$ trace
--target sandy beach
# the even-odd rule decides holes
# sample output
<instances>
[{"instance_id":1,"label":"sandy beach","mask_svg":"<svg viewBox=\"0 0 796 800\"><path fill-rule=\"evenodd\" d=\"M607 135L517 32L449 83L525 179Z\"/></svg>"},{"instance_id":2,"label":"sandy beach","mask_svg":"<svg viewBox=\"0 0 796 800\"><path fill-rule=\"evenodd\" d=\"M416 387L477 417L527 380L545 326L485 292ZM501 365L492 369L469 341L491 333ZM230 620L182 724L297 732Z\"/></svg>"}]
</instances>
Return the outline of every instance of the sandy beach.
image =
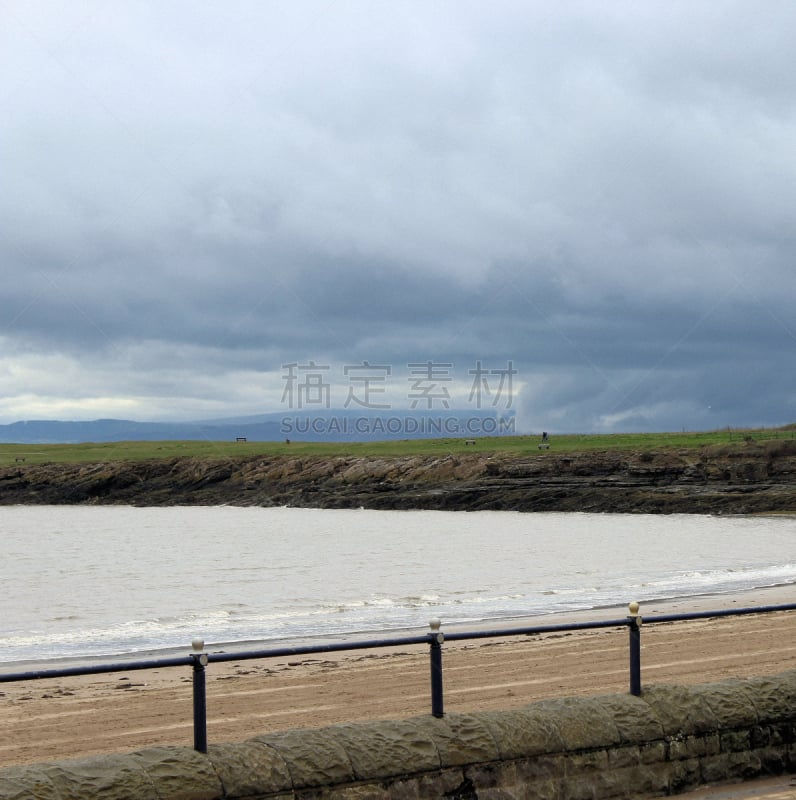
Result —
<instances>
[{"instance_id":1,"label":"sandy beach","mask_svg":"<svg viewBox=\"0 0 796 800\"><path fill-rule=\"evenodd\" d=\"M261 733L298 727L317 727L347 721L418 716L430 712L428 647L418 645L395 650L376 649L309 657L212 663L207 668L208 741L239 741ZM191 672L185 667L0 684L0 766L125 751L158 744L193 745ZM628 634L625 628L604 629L446 643L443 648L445 712L457 712L518 707L541 698L628 691ZM693 684L727 678L779 673L796 667L796 611L644 625L642 629L642 685L657 683ZM656 615L790 603L796 601L796 588L789 586L744 593L647 604L640 611L649 623ZM624 618L627 610L613 608L562 616L510 621L505 627L554 624L562 621ZM495 630L492 624L467 628Z\"/></svg>"}]
</instances>

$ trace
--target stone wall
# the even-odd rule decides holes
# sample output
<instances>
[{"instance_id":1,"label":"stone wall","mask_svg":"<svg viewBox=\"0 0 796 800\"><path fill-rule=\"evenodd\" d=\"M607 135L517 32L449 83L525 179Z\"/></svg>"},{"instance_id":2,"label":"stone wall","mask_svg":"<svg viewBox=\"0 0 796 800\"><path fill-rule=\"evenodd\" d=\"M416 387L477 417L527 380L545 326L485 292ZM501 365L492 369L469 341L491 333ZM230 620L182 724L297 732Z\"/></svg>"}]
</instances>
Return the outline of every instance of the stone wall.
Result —
<instances>
[{"instance_id":1,"label":"stone wall","mask_svg":"<svg viewBox=\"0 0 796 800\"><path fill-rule=\"evenodd\" d=\"M695 687L652 686L639 697L615 695L542 701L518 710L448 715L443 720L427 716L407 720L357 723L263 735L239 744L212 744L206 756L178 746L152 748L128 754L0 769L0 797L4 800L245 800L433 800L514 800L522 797L561 800L652 797L679 793L706 783L737 782L758 776L796 771L796 673L795 669L778 676L720 682Z\"/></svg>"}]
</instances>

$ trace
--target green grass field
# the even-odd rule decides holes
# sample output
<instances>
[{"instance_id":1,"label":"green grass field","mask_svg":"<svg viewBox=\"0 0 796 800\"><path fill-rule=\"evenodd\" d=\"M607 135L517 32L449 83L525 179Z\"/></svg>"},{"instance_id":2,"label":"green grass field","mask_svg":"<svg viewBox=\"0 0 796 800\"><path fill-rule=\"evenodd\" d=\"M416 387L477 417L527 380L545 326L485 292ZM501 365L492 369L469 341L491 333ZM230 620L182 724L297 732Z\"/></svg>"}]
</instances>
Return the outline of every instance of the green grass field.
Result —
<instances>
[{"instance_id":1,"label":"green grass field","mask_svg":"<svg viewBox=\"0 0 796 800\"><path fill-rule=\"evenodd\" d=\"M590 434L555 435L550 437L550 450L539 451L540 435L502 437L426 439L360 443L242 442L180 441L59 444L0 444L0 465L23 463L83 463L182 457L198 457L205 458L256 455L325 456L368 456L445 455L453 453L492 453L510 455L543 455L548 452L581 452L597 450L637 450L698 448L706 445L742 444L747 438L757 442L777 439L796 438L796 425L777 429L738 429L688 433Z\"/></svg>"}]
</instances>

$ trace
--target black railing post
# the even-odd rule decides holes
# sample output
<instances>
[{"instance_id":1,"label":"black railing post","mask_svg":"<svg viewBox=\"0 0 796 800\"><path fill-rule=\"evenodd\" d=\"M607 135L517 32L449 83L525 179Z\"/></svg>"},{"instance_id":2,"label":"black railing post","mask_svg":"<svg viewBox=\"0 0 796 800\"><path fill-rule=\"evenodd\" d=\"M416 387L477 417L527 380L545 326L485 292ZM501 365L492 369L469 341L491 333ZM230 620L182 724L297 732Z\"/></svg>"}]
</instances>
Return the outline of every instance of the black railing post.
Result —
<instances>
[{"instance_id":1,"label":"black railing post","mask_svg":"<svg viewBox=\"0 0 796 800\"><path fill-rule=\"evenodd\" d=\"M209 660L204 650L204 643L202 639L197 638L192 641L192 649L191 657L193 661L193 711L194 733L194 750L201 753L207 753L206 683L206 675L205 668Z\"/></svg>"},{"instance_id":2,"label":"black railing post","mask_svg":"<svg viewBox=\"0 0 796 800\"><path fill-rule=\"evenodd\" d=\"M431 712L434 717L439 718L444 717L443 701L442 650L441 646L444 641L444 634L440 631L441 621L435 618L429 621L430 631L429 635L431 680Z\"/></svg>"},{"instance_id":3,"label":"black railing post","mask_svg":"<svg viewBox=\"0 0 796 800\"><path fill-rule=\"evenodd\" d=\"M629 604L628 626L629 630L629 658L630 680L630 694L636 696L640 696L641 692L641 671L640 648L640 628L643 622L642 618L639 614L639 604L634 601Z\"/></svg>"}]
</instances>

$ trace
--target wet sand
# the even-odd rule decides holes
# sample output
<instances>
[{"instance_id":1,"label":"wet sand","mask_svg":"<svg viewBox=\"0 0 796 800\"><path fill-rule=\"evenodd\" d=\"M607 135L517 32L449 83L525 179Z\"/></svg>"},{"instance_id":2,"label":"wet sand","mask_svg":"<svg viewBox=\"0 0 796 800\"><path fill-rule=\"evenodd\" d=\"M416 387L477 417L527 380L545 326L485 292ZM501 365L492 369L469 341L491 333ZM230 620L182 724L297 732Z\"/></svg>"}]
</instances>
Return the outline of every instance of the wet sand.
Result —
<instances>
[{"instance_id":1,"label":"wet sand","mask_svg":"<svg viewBox=\"0 0 796 800\"><path fill-rule=\"evenodd\" d=\"M265 732L302 727L318 727L345 721L409 717L431 713L428 647L418 646L275 659L211 663L207 669L208 741L239 741ZM0 766L127 751L158 744L193 746L191 669L176 667L98 675L0 684ZM445 712L516 708L541 698L629 691L627 628L591 630L446 643L443 648ZM774 674L796 667L796 611L643 625L641 637L642 685L665 683L693 684L734 677ZM737 594L646 604L640 609L649 624L656 615L791 603L796 601L796 587L790 586ZM569 615L509 621L504 628L583 620L622 619L628 611L614 608ZM495 630L497 625L467 625L466 630Z\"/></svg>"}]
</instances>

